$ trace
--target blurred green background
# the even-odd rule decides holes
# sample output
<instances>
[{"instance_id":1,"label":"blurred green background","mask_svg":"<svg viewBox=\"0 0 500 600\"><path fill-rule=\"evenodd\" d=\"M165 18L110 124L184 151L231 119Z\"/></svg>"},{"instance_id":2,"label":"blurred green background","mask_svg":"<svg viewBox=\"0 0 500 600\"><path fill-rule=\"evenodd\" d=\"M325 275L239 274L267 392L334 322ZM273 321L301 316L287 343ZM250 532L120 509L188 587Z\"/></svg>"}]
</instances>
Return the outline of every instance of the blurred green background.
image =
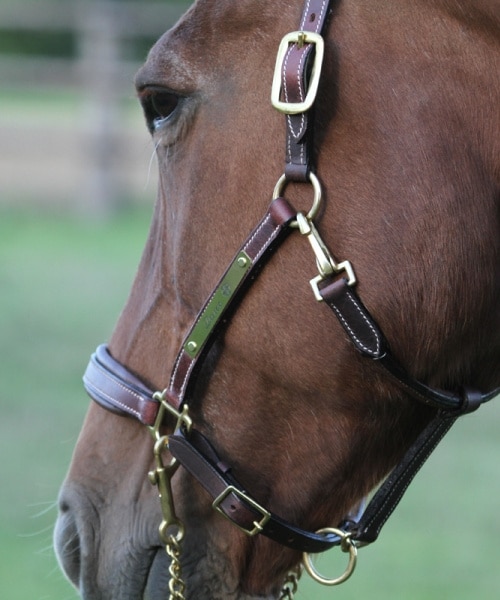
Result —
<instances>
[{"instance_id":1,"label":"blurred green background","mask_svg":"<svg viewBox=\"0 0 500 600\"><path fill-rule=\"evenodd\" d=\"M147 232L155 191L155 165L150 169L152 149L133 90L133 75L153 40L172 23L187 2L135 2L72 0L0 0L0 384L0 599L5 600L70 600L78 597L58 569L51 546L52 529L56 514L55 503L88 403L80 381L91 350L108 337L128 293ZM500 589L497 507L500 489L496 444L500 405L493 403L458 423L418 477L375 546L360 551L359 567L351 581L336 589L321 588L304 577L297 599L403 598L409 600L496 598ZM326 573L341 572L346 558L339 552L323 560Z\"/></svg>"}]
</instances>

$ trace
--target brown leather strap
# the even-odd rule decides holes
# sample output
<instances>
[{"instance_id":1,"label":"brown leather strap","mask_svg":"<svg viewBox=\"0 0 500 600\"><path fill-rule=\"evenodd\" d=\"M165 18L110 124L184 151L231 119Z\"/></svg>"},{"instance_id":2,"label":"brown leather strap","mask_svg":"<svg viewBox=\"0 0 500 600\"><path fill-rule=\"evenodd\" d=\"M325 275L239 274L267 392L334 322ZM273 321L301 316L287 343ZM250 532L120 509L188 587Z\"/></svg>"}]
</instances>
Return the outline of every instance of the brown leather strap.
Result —
<instances>
[{"instance_id":1,"label":"brown leather strap","mask_svg":"<svg viewBox=\"0 0 500 600\"><path fill-rule=\"evenodd\" d=\"M333 534L318 534L298 528L265 509L250 496L232 475L230 467L221 461L207 439L195 430L191 430L187 438L180 429L175 435L169 436L169 451L207 491L214 501L214 507L234 524L250 535L261 534L281 544L298 551L314 553L323 552L340 543L340 538Z\"/></svg>"},{"instance_id":2,"label":"brown leather strap","mask_svg":"<svg viewBox=\"0 0 500 600\"><path fill-rule=\"evenodd\" d=\"M308 110L297 114L286 114L285 174L288 181L307 182L310 168L310 153L312 146L312 134ZM307 95L309 74L314 57L314 45L309 43L300 44L292 43L284 57L282 69L282 88L283 100L288 103L299 103L304 101ZM305 32L322 33L329 10L330 0L307 0L300 23L299 30Z\"/></svg>"},{"instance_id":3,"label":"brown leather strap","mask_svg":"<svg viewBox=\"0 0 500 600\"><path fill-rule=\"evenodd\" d=\"M196 367L200 364L216 338L225 316L237 305L247 287L255 278L258 270L272 253L275 247L290 232L289 223L296 217L296 212L284 198L276 198L272 203L264 218L247 239L237 256L242 252L250 259L251 264L244 277L240 282L230 303L222 310L213 309L211 314L216 325L205 340L195 356L188 352L187 347L194 331L209 312L215 293L210 296L201 310L187 335L175 362L167 394L170 403L177 409L181 406L185 399L191 382L196 371ZM223 276L217 289L224 280Z\"/></svg>"},{"instance_id":4,"label":"brown leather strap","mask_svg":"<svg viewBox=\"0 0 500 600\"><path fill-rule=\"evenodd\" d=\"M127 415L138 419L142 424L152 426L155 422L159 407L159 402L153 398L153 392L149 389L134 375L113 358L105 345L100 345L92 356L83 377L84 387L91 398L103 407L115 413Z\"/></svg>"}]
</instances>

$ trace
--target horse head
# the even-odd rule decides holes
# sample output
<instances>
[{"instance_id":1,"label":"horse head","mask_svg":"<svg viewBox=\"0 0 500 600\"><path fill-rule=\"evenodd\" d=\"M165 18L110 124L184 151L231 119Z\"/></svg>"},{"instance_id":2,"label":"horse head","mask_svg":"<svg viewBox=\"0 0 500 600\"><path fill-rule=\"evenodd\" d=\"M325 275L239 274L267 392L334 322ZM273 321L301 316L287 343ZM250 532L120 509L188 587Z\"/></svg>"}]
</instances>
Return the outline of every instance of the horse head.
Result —
<instances>
[{"instance_id":1,"label":"horse head","mask_svg":"<svg viewBox=\"0 0 500 600\"><path fill-rule=\"evenodd\" d=\"M484 391L499 385L500 325L499 197L500 175L498 62L500 55L500 23L487 2L334 2L328 13L323 66L315 104L313 157L323 196L313 235L297 221L226 321L199 368L189 394L189 418L252 497L273 514L310 532L340 523L399 462L437 412L435 407L414 400L415 394L378 364L363 357L325 302L317 302L307 281L318 272L307 236L354 266L357 294L384 334L392 354L412 377L438 389L476 388ZM268 208L285 156L284 116L269 101L279 39L299 25L301 2L200 0L157 42L135 81L159 163L159 190L150 232L131 293L109 342L109 354L151 390L165 389L185 335L238 249ZM86 600L164 598L168 593L169 561L157 529L162 517L156 489L146 475L155 466L150 433L141 423L91 403L60 498L60 514L54 538L62 567ZM212 508L213 499L182 466L170 481L176 512L185 530L181 560L187 598L277 598L285 574L300 562L300 553L263 536L248 536ZM301 215L307 214L316 190L308 183L288 181L278 190Z\"/></svg>"}]
</instances>

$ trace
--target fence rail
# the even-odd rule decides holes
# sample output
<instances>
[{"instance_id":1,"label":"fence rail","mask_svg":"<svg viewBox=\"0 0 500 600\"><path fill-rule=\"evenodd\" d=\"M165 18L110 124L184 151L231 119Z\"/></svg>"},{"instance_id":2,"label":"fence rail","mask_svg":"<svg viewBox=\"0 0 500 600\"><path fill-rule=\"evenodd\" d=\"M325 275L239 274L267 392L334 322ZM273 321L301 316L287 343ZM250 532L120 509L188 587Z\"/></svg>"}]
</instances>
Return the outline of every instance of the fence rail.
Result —
<instances>
[{"instance_id":1,"label":"fence rail","mask_svg":"<svg viewBox=\"0 0 500 600\"><path fill-rule=\"evenodd\" d=\"M185 1L165 0L161 2L97 0L41 0L28 2L21 0L3 0L0 4L0 28L4 30L17 30L50 31L78 29L78 22L85 19L90 15L109 15L113 17L117 29L123 36L150 35L155 36L160 34L176 21L190 3Z\"/></svg>"},{"instance_id":2,"label":"fence rail","mask_svg":"<svg viewBox=\"0 0 500 600\"><path fill-rule=\"evenodd\" d=\"M76 40L76 56L68 59L39 56L0 54L0 78L3 90L20 90L24 92L37 89L73 90L81 97L80 108L74 119L63 125L42 116L33 132L33 122L21 109L17 116L9 113L9 119L3 118L0 110L0 195L4 199L30 196L98 215L109 212L124 192L129 197L140 195L146 178L151 149L138 109L136 120L123 125L123 99L133 96L133 76L140 63L127 59L127 49L136 39L157 38L174 23L187 6L186 1L163 2L96 0L39 0L32 2L5 0L0 2L0 30L17 32L70 32ZM29 144L18 144L19 139L31 140Z\"/></svg>"}]
</instances>

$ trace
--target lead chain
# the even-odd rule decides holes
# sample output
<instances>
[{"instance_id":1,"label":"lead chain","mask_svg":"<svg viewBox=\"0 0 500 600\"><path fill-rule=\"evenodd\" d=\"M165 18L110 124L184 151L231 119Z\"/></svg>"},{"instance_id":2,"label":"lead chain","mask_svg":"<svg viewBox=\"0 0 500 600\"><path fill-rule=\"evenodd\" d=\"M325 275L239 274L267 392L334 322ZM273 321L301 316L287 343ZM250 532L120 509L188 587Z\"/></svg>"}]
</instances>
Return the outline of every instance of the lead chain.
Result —
<instances>
[{"instance_id":1,"label":"lead chain","mask_svg":"<svg viewBox=\"0 0 500 600\"><path fill-rule=\"evenodd\" d=\"M279 598L279 600L293 600L294 596L298 589L298 583L302 572L300 567L297 568L290 571L285 578L281 591Z\"/></svg>"},{"instance_id":2,"label":"lead chain","mask_svg":"<svg viewBox=\"0 0 500 600\"><path fill-rule=\"evenodd\" d=\"M185 600L184 593L186 587L181 575L181 565L180 560L181 550L180 543L174 535L170 535L169 540L166 545L166 551L171 560L170 561L169 571L170 575L169 588L170 593L169 600Z\"/></svg>"}]
</instances>

